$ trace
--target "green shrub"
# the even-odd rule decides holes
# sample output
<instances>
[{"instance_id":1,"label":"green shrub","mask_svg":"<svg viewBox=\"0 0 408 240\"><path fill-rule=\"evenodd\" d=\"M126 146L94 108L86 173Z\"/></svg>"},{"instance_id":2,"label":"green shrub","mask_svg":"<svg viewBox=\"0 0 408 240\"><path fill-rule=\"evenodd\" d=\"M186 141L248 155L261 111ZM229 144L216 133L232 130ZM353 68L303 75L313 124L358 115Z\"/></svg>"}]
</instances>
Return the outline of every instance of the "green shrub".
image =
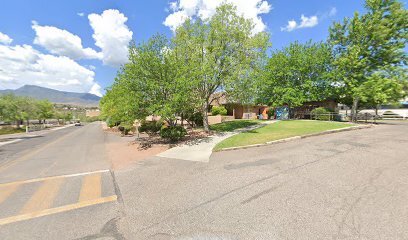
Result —
<instances>
[{"instance_id":1,"label":"green shrub","mask_svg":"<svg viewBox=\"0 0 408 240\"><path fill-rule=\"evenodd\" d=\"M327 109L323 107L318 107L320 108L316 108L311 111L311 115L312 119L318 120L327 121L331 120L331 118L329 114L331 113L330 110Z\"/></svg>"},{"instance_id":2,"label":"green shrub","mask_svg":"<svg viewBox=\"0 0 408 240\"><path fill-rule=\"evenodd\" d=\"M203 124L203 116L201 112L195 112L195 113L188 115L187 118L188 122L192 123L194 128L195 125L196 126L202 126Z\"/></svg>"},{"instance_id":3,"label":"green shrub","mask_svg":"<svg viewBox=\"0 0 408 240\"><path fill-rule=\"evenodd\" d=\"M107 119L106 122L109 128L115 127L120 125L122 123L120 122L110 120L112 119Z\"/></svg>"},{"instance_id":4,"label":"green shrub","mask_svg":"<svg viewBox=\"0 0 408 240\"><path fill-rule=\"evenodd\" d=\"M178 141L182 139L187 133L187 132L183 127L179 126L169 126L171 127L166 127L161 129L160 132L160 136L165 139L168 139L172 142Z\"/></svg>"},{"instance_id":5,"label":"green shrub","mask_svg":"<svg viewBox=\"0 0 408 240\"><path fill-rule=\"evenodd\" d=\"M139 128L139 132L145 132L150 135L155 134L160 131L163 125L164 124L160 121L142 121L140 126Z\"/></svg>"},{"instance_id":6,"label":"green shrub","mask_svg":"<svg viewBox=\"0 0 408 240\"><path fill-rule=\"evenodd\" d=\"M270 107L267 111L268 119L273 119L274 115L274 110L271 108Z\"/></svg>"},{"instance_id":7,"label":"green shrub","mask_svg":"<svg viewBox=\"0 0 408 240\"><path fill-rule=\"evenodd\" d=\"M130 131L134 132L135 130L135 128L132 123L121 123L121 124L118 128L121 132L124 135L128 135Z\"/></svg>"},{"instance_id":8,"label":"green shrub","mask_svg":"<svg viewBox=\"0 0 408 240\"><path fill-rule=\"evenodd\" d=\"M224 116L227 115L227 109L225 107L221 106L217 107L219 106L214 106L213 108L212 106L211 112L213 116L220 115Z\"/></svg>"}]
</instances>

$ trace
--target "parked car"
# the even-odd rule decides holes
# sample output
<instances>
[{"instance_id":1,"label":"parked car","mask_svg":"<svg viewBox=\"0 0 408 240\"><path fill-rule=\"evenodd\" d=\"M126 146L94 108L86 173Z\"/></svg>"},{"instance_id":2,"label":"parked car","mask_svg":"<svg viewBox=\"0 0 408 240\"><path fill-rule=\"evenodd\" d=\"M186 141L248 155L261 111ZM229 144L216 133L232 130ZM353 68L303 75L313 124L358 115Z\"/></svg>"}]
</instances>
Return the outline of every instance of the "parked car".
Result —
<instances>
[{"instance_id":1,"label":"parked car","mask_svg":"<svg viewBox=\"0 0 408 240\"><path fill-rule=\"evenodd\" d=\"M82 125L80 121L76 121L74 125L77 126L81 126Z\"/></svg>"}]
</instances>

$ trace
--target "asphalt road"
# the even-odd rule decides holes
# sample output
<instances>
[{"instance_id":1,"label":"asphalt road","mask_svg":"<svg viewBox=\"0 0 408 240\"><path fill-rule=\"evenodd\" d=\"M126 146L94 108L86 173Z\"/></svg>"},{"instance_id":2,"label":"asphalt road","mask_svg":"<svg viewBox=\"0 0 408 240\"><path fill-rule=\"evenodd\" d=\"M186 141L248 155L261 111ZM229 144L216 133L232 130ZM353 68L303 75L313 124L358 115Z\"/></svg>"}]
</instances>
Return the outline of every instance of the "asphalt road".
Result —
<instances>
[{"instance_id":1,"label":"asphalt road","mask_svg":"<svg viewBox=\"0 0 408 240\"><path fill-rule=\"evenodd\" d=\"M27 139L0 147L0 239L191 239L408 239L408 122L396 122L366 129L307 138L280 144L249 149L214 153L208 163L154 157L137 163L126 169L116 171L113 178L110 172L104 145L108 140L98 124L60 130L37 138Z\"/></svg>"},{"instance_id":2,"label":"asphalt road","mask_svg":"<svg viewBox=\"0 0 408 240\"><path fill-rule=\"evenodd\" d=\"M126 215L122 220L124 224L122 230L128 239L394 239L408 239L408 122L391 125L383 125L372 128L308 138L275 145L235 151L221 152L213 154L209 163L191 162L160 158L155 158L141 162L133 168L117 173L119 185L122 191Z\"/></svg>"},{"instance_id":3,"label":"asphalt road","mask_svg":"<svg viewBox=\"0 0 408 240\"><path fill-rule=\"evenodd\" d=\"M91 171L109 169L110 165L105 153L105 135L101 130L101 126L97 123L93 123L85 126L77 127L73 126L63 129L55 131L50 131L46 133L33 134L18 142L6 145L0 147L0 183L36 178Z\"/></svg>"},{"instance_id":4,"label":"asphalt road","mask_svg":"<svg viewBox=\"0 0 408 240\"><path fill-rule=\"evenodd\" d=\"M80 238L91 239L104 236L108 239L114 239L108 236L120 236L115 230L115 220L120 215L115 188L105 147L105 137L100 124L94 123L80 127L69 127L64 129L42 133L35 133L16 142L0 146L0 239L75 239ZM15 138L21 138L20 134Z\"/></svg>"}]
</instances>

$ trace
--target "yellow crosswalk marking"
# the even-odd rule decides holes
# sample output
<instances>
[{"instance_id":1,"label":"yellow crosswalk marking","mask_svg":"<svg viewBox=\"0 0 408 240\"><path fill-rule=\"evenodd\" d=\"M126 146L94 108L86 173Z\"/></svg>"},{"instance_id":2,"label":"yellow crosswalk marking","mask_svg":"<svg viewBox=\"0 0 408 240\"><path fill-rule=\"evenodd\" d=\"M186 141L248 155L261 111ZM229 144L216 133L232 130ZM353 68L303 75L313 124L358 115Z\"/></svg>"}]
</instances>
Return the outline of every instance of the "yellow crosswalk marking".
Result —
<instances>
[{"instance_id":1,"label":"yellow crosswalk marking","mask_svg":"<svg viewBox=\"0 0 408 240\"><path fill-rule=\"evenodd\" d=\"M83 180L79 198L79 202L86 201L99 198L101 197L101 175L102 174L98 173L97 174L93 174L91 175L85 176Z\"/></svg>"},{"instance_id":2,"label":"yellow crosswalk marking","mask_svg":"<svg viewBox=\"0 0 408 240\"><path fill-rule=\"evenodd\" d=\"M26 203L21 211L22 214L43 210L49 208L52 204L59 191L61 184L65 181L63 180L65 179L61 178L59 179L55 179L44 181L44 182L34 194L27 203Z\"/></svg>"},{"instance_id":3,"label":"yellow crosswalk marking","mask_svg":"<svg viewBox=\"0 0 408 240\"><path fill-rule=\"evenodd\" d=\"M0 219L0 226L20 221L27 220L35 218L49 215L53 214L60 213L76 209L78 209L94 205L111 202L118 200L116 195L112 195L112 196L105 197L87 201L77 203L63 206L54 208L47 209L35 212L23 214L6 218Z\"/></svg>"},{"instance_id":4,"label":"yellow crosswalk marking","mask_svg":"<svg viewBox=\"0 0 408 240\"><path fill-rule=\"evenodd\" d=\"M0 188L9 186L17 184L24 184L38 182L54 179L61 178L69 178L81 176L98 173L102 173L109 172L109 170L96 170L98 171L85 172L77 173L73 174L61 175L56 176L44 177L32 179L15 181L15 182L0 183Z\"/></svg>"},{"instance_id":5,"label":"yellow crosswalk marking","mask_svg":"<svg viewBox=\"0 0 408 240\"><path fill-rule=\"evenodd\" d=\"M0 186L0 204L4 201L19 188L20 184L12 184L14 185L4 186Z\"/></svg>"}]
</instances>

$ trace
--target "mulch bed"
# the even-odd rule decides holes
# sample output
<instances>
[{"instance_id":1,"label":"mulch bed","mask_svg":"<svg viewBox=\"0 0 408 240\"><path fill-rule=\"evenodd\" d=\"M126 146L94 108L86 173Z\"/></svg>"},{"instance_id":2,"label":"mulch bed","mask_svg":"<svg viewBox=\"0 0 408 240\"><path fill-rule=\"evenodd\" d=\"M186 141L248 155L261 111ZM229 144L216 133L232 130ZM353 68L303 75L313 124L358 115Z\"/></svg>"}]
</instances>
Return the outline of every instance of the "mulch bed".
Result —
<instances>
[{"instance_id":1,"label":"mulch bed","mask_svg":"<svg viewBox=\"0 0 408 240\"><path fill-rule=\"evenodd\" d=\"M201 129L188 129L187 134L182 140L176 143L173 143L165 139L161 138L159 134L151 135L145 133L141 133L137 139L135 133L131 132L127 135L121 135L124 137L135 137L136 139L129 144L139 144L138 149L143 150L148 149L155 145L174 147L183 144L187 143L195 142L201 139L204 139L211 135L207 133ZM114 128L108 128L104 131L115 133L120 133L117 127L112 127Z\"/></svg>"}]
</instances>

